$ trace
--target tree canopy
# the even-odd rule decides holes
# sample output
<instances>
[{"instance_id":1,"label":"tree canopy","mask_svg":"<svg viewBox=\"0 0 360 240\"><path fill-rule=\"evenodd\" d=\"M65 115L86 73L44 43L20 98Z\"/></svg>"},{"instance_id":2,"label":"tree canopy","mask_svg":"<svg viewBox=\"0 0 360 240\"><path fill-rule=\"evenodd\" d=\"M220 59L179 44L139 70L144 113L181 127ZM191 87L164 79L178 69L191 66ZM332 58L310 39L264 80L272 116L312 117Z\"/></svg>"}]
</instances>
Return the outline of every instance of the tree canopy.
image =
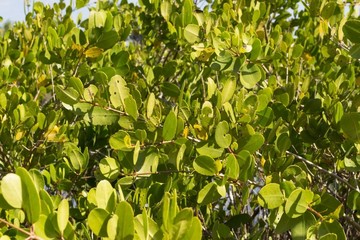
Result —
<instances>
[{"instance_id":1,"label":"tree canopy","mask_svg":"<svg viewBox=\"0 0 360 240\"><path fill-rule=\"evenodd\" d=\"M359 186L360 156L360 23L357 1L313 0L236 0L193 1L189 0L139 0L138 4L116 1L100 0L94 5L89 5L89 0L77 0L68 5L61 0L52 6L35 1L24 22L18 22L0 34L0 239L269 239L343 239L360 237L360 190ZM73 19L72 15L80 8L89 8L89 16Z\"/></svg>"}]
</instances>

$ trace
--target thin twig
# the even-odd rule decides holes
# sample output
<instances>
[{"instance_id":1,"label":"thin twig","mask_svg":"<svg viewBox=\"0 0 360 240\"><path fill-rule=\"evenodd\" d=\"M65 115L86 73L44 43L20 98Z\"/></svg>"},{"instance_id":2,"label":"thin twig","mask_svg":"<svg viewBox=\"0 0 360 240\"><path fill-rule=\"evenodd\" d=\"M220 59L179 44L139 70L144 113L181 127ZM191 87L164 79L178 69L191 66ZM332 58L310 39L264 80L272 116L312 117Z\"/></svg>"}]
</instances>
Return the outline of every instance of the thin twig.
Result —
<instances>
[{"instance_id":1,"label":"thin twig","mask_svg":"<svg viewBox=\"0 0 360 240\"><path fill-rule=\"evenodd\" d=\"M345 220L349 222L352 226L354 226L357 230L358 231L360 232L360 224L356 222L348 216L345 215L343 216Z\"/></svg>"},{"instance_id":2,"label":"thin twig","mask_svg":"<svg viewBox=\"0 0 360 240\"><path fill-rule=\"evenodd\" d=\"M286 151L287 154L291 155L309 165L316 168L321 171L328 174L329 175L335 178L341 182L346 185L353 190L354 190L360 193L360 190L357 188L353 186L348 182L339 176L335 174L334 173L327 170L302 157L296 154L289 151Z\"/></svg>"},{"instance_id":3,"label":"thin twig","mask_svg":"<svg viewBox=\"0 0 360 240\"><path fill-rule=\"evenodd\" d=\"M9 222L4 219L0 218L0 222L1 222L12 228L13 228L29 236L29 239L41 240L43 239L37 236L34 236L34 234L23 229Z\"/></svg>"}]
</instances>

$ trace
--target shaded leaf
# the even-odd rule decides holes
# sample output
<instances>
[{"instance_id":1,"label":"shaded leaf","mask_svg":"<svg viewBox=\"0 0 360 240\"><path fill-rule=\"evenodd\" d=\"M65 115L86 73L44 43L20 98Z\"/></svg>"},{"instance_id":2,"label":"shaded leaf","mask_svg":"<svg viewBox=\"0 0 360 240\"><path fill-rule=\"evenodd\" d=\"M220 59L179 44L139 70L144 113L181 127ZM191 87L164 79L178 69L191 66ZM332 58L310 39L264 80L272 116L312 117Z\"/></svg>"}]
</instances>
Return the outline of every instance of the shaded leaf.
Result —
<instances>
[{"instance_id":1,"label":"shaded leaf","mask_svg":"<svg viewBox=\"0 0 360 240\"><path fill-rule=\"evenodd\" d=\"M196 158L193 163L193 168L194 166L195 171L203 175L210 176L212 176L217 173L217 168L214 159L211 159L213 158L207 156L201 155Z\"/></svg>"}]
</instances>

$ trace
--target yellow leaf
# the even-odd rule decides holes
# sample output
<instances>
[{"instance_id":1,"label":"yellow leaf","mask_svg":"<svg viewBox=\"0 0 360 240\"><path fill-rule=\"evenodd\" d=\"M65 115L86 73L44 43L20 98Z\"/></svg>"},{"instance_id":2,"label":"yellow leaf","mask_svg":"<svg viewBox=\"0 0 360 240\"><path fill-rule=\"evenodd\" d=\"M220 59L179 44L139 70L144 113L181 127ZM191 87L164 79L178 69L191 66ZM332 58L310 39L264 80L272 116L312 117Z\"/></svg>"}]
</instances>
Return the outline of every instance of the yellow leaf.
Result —
<instances>
[{"instance_id":1,"label":"yellow leaf","mask_svg":"<svg viewBox=\"0 0 360 240\"><path fill-rule=\"evenodd\" d=\"M19 140L23 137L24 133L23 131L18 131L15 136L15 140L18 141Z\"/></svg>"},{"instance_id":2,"label":"yellow leaf","mask_svg":"<svg viewBox=\"0 0 360 240\"><path fill-rule=\"evenodd\" d=\"M220 160L216 160L215 163L217 169L217 173L219 173L222 169L222 162Z\"/></svg>"},{"instance_id":3,"label":"yellow leaf","mask_svg":"<svg viewBox=\"0 0 360 240\"><path fill-rule=\"evenodd\" d=\"M183 135L186 139L187 138L189 130L188 126L186 126L183 131Z\"/></svg>"},{"instance_id":4,"label":"yellow leaf","mask_svg":"<svg viewBox=\"0 0 360 240\"><path fill-rule=\"evenodd\" d=\"M38 87L46 85L46 81L47 83L46 79L46 75L44 74L43 74L39 76L37 80L37 83Z\"/></svg>"},{"instance_id":5,"label":"yellow leaf","mask_svg":"<svg viewBox=\"0 0 360 240\"><path fill-rule=\"evenodd\" d=\"M48 130L45 134L45 137L47 141L54 142L59 131L59 128L55 125L53 128L49 129Z\"/></svg>"},{"instance_id":6,"label":"yellow leaf","mask_svg":"<svg viewBox=\"0 0 360 240\"><path fill-rule=\"evenodd\" d=\"M77 44L73 43L71 48L74 50L82 51L81 50L83 49L82 45Z\"/></svg>"},{"instance_id":7,"label":"yellow leaf","mask_svg":"<svg viewBox=\"0 0 360 240\"><path fill-rule=\"evenodd\" d=\"M103 49L97 47L93 47L88 49L85 51L85 56L88 58L96 58L100 56L102 54L103 50Z\"/></svg>"},{"instance_id":8,"label":"yellow leaf","mask_svg":"<svg viewBox=\"0 0 360 240\"><path fill-rule=\"evenodd\" d=\"M194 124L194 126L193 126L198 139L202 140L206 140L208 139L208 135L206 131L202 126L198 124Z\"/></svg>"}]
</instances>

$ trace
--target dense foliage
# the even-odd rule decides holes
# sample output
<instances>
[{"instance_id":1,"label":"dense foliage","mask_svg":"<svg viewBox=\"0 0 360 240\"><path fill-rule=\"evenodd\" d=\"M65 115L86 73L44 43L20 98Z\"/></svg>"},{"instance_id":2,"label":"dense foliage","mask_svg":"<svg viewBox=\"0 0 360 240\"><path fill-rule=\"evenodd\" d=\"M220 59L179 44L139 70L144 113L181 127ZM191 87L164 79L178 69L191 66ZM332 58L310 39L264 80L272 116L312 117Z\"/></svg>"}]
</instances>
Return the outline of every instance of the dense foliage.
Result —
<instances>
[{"instance_id":1,"label":"dense foliage","mask_svg":"<svg viewBox=\"0 0 360 240\"><path fill-rule=\"evenodd\" d=\"M297 1L293 0L219 0L194 2L190 0L142 0L136 5L125 2L100 0L93 6L88 6L88 0L75 0L69 7L62 1L51 6L36 1L24 21L16 23L0 36L0 172L1 178L0 209L0 239L268 239L343 239L360 237L359 213L360 207L359 173L360 169L360 63L360 21L356 11L356 1L314 0ZM90 7L89 18L73 20L72 13L83 7Z\"/></svg>"}]
</instances>

